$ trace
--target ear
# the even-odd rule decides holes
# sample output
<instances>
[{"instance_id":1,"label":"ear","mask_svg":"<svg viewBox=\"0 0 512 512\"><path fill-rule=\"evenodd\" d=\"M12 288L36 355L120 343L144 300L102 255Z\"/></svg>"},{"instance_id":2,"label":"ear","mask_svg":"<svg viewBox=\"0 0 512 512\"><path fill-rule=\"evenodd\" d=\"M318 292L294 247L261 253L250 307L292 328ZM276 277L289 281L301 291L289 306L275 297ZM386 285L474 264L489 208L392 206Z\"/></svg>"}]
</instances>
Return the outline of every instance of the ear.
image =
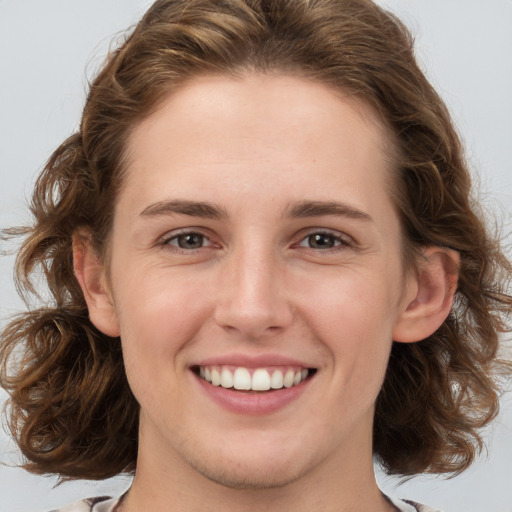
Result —
<instances>
[{"instance_id":1,"label":"ear","mask_svg":"<svg viewBox=\"0 0 512 512\"><path fill-rule=\"evenodd\" d=\"M119 336L120 330L114 305L111 294L108 288L105 269L104 265L94 250L88 235L84 233L75 233L73 240L73 260L74 272L84 295L88 308L90 320L99 330L108 336L113 337Z\"/></svg>"},{"instance_id":2,"label":"ear","mask_svg":"<svg viewBox=\"0 0 512 512\"><path fill-rule=\"evenodd\" d=\"M408 277L407 290L403 309L396 322L393 332L393 340L399 342L415 342L423 340L435 332L442 324L450 313L457 284L460 258L457 252L449 249L438 247L429 247L422 250L423 258L419 263L417 273Z\"/></svg>"}]
</instances>

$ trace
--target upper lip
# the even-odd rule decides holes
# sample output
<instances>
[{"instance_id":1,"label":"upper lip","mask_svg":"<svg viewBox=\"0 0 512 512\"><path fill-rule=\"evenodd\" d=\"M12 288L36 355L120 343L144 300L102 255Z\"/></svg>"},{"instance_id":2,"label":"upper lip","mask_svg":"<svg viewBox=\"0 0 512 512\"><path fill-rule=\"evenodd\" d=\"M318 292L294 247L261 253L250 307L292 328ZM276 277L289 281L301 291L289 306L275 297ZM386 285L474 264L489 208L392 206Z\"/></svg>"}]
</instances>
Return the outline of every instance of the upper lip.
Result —
<instances>
[{"instance_id":1,"label":"upper lip","mask_svg":"<svg viewBox=\"0 0 512 512\"><path fill-rule=\"evenodd\" d=\"M255 355L239 354L233 353L204 359L191 366L233 366L249 368L257 368L277 366L291 366L305 368L312 368L312 365L305 363L300 360L277 354L263 354Z\"/></svg>"}]
</instances>

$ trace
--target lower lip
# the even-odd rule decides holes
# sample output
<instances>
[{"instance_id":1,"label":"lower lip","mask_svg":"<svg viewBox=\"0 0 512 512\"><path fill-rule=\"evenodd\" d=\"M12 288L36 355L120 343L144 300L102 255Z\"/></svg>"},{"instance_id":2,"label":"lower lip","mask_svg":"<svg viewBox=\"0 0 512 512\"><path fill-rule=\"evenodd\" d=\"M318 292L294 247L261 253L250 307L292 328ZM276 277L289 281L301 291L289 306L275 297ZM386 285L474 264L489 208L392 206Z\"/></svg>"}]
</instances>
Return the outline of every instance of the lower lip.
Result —
<instances>
[{"instance_id":1,"label":"lower lip","mask_svg":"<svg viewBox=\"0 0 512 512\"><path fill-rule=\"evenodd\" d=\"M215 386L193 373L196 379L202 388L212 400L222 407L232 412L245 415L261 415L273 413L282 409L299 398L310 384L312 377L295 386L267 392L243 392L237 391L232 388L227 389L220 386Z\"/></svg>"}]
</instances>

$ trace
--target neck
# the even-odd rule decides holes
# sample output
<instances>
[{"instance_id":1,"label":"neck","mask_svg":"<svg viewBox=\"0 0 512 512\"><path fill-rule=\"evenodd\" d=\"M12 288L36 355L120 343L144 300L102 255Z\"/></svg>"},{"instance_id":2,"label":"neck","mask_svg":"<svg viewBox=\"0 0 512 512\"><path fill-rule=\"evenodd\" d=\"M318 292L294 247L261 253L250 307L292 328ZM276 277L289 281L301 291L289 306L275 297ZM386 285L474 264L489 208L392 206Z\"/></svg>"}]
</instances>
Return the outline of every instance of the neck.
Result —
<instances>
[{"instance_id":1,"label":"neck","mask_svg":"<svg viewBox=\"0 0 512 512\"><path fill-rule=\"evenodd\" d=\"M371 443L365 443L369 448L365 453L361 453L361 444L355 443L342 451L343 457L337 455L324 460L294 480L278 487L269 487L253 489L232 488L209 479L174 454L166 454L165 460L155 460L154 456L146 458L145 453L154 453L151 449L146 452L147 444L141 438L141 443L136 475L132 486L122 506L122 512L134 512L142 510L151 510L155 512L167 511L170 503L174 512L218 512L218 510L237 510L237 512L263 512L289 510L296 512L320 511L325 512L383 512L396 510L382 494L376 484L372 460Z\"/></svg>"}]
</instances>

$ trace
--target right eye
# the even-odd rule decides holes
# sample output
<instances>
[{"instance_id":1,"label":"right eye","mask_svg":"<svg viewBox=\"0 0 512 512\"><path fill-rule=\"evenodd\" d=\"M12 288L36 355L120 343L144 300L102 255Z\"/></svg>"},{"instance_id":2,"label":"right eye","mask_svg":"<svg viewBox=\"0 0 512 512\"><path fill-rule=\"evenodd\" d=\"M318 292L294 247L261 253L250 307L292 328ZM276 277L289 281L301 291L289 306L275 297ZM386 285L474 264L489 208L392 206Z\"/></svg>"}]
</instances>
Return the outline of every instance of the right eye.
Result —
<instances>
[{"instance_id":1,"label":"right eye","mask_svg":"<svg viewBox=\"0 0 512 512\"><path fill-rule=\"evenodd\" d=\"M209 247L215 245L209 238L201 233L195 232L182 232L175 235L167 237L163 242L165 246L170 246L172 249L176 248L185 251L192 251L200 249L204 247Z\"/></svg>"},{"instance_id":2,"label":"right eye","mask_svg":"<svg viewBox=\"0 0 512 512\"><path fill-rule=\"evenodd\" d=\"M178 247L182 249L197 249L203 247L205 244L206 237L204 235L197 233L187 233L175 236L167 240L166 244Z\"/></svg>"}]
</instances>

